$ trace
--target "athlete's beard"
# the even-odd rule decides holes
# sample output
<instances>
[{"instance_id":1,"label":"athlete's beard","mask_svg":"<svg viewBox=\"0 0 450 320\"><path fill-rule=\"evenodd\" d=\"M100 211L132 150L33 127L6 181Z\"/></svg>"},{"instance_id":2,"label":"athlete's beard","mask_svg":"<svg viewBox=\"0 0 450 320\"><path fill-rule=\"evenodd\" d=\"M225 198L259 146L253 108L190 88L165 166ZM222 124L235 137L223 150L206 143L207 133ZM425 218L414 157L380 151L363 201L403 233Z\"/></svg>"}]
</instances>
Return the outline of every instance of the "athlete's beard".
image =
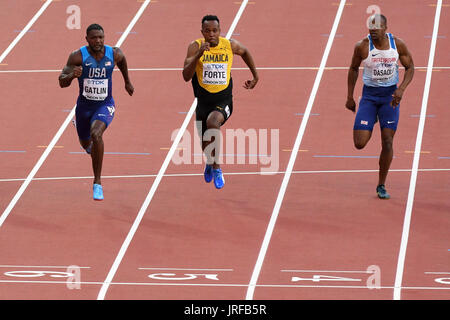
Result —
<instances>
[{"instance_id":1,"label":"athlete's beard","mask_svg":"<svg viewBox=\"0 0 450 320\"><path fill-rule=\"evenodd\" d=\"M93 46L89 45L89 46L92 52L98 53L103 52L104 47L103 43L102 45L97 45L101 47L99 48L101 49L96 50L98 49L94 48L98 46L96 45Z\"/></svg>"}]
</instances>

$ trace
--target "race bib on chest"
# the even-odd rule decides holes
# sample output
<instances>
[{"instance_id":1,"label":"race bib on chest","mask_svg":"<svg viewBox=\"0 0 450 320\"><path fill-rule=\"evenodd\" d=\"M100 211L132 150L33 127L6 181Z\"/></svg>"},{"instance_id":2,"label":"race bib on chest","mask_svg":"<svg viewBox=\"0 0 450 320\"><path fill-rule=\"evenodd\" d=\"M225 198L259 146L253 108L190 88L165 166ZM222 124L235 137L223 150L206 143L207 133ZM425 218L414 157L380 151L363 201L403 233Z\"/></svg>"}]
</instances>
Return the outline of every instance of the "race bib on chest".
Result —
<instances>
[{"instance_id":1,"label":"race bib on chest","mask_svg":"<svg viewBox=\"0 0 450 320\"><path fill-rule=\"evenodd\" d=\"M374 65L372 76L372 79L377 80L388 80L392 78L395 74L397 69L396 59L394 58L374 58L373 57L372 62Z\"/></svg>"},{"instance_id":2,"label":"race bib on chest","mask_svg":"<svg viewBox=\"0 0 450 320\"><path fill-rule=\"evenodd\" d=\"M108 79L84 79L83 88L83 95L86 99L91 100L98 101L102 101L106 99L108 95Z\"/></svg>"},{"instance_id":3,"label":"race bib on chest","mask_svg":"<svg viewBox=\"0 0 450 320\"><path fill-rule=\"evenodd\" d=\"M203 66L203 84L208 85L226 85L228 82L227 72L228 64L226 63L204 63Z\"/></svg>"}]
</instances>

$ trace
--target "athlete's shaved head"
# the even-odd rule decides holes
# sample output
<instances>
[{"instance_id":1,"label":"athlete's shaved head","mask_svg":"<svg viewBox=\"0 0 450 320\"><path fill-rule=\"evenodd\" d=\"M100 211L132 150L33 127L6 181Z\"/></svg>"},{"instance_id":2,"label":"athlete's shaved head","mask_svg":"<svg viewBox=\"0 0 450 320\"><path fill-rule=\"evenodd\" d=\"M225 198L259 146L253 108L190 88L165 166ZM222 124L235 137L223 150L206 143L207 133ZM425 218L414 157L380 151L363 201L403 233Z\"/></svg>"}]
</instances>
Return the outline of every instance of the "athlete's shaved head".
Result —
<instances>
[{"instance_id":1,"label":"athlete's shaved head","mask_svg":"<svg viewBox=\"0 0 450 320\"><path fill-rule=\"evenodd\" d=\"M217 21L218 24L220 24L219 18L215 15L205 15L202 19L202 26L205 21Z\"/></svg>"},{"instance_id":2,"label":"athlete's shaved head","mask_svg":"<svg viewBox=\"0 0 450 320\"><path fill-rule=\"evenodd\" d=\"M104 32L104 31L101 25L95 23L90 25L89 25L87 29L86 30L86 35L88 35L90 31L95 30L99 30Z\"/></svg>"},{"instance_id":3,"label":"athlete's shaved head","mask_svg":"<svg viewBox=\"0 0 450 320\"><path fill-rule=\"evenodd\" d=\"M386 17L384 15L380 14L373 14L373 15L369 17L367 21L367 25L368 29L373 41L380 41L386 37L387 21Z\"/></svg>"},{"instance_id":4,"label":"athlete's shaved head","mask_svg":"<svg viewBox=\"0 0 450 320\"><path fill-rule=\"evenodd\" d=\"M368 20L368 28L371 29L382 29L387 27L387 18L382 14L373 14Z\"/></svg>"}]
</instances>

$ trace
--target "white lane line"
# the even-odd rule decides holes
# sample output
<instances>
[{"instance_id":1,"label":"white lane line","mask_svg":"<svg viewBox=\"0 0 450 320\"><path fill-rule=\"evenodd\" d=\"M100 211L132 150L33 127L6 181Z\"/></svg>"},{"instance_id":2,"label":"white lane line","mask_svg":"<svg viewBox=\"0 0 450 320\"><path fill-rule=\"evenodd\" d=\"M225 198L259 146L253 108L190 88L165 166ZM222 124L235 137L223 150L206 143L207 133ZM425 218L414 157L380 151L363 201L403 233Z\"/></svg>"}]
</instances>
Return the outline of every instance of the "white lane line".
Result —
<instances>
[{"instance_id":1,"label":"white lane line","mask_svg":"<svg viewBox=\"0 0 450 320\"><path fill-rule=\"evenodd\" d=\"M133 286L170 286L174 287L178 286L207 287L247 287L247 284L219 283L175 283L153 282L113 282L112 285ZM257 287L264 288L327 288L350 289L361 289L370 290L367 286L333 285L306 285L274 284L258 284ZM42 284L53 285L60 284L67 285L67 281L51 280L0 280L0 283L23 284L23 283L30 284ZM442 286L429 287L423 286L421 287L401 287L405 290L450 290L450 287L440 287ZM96 281L70 281L70 284L75 285L75 284L84 285L100 285L104 282ZM387 289L392 290L393 286L380 286L379 289Z\"/></svg>"},{"instance_id":2,"label":"white lane line","mask_svg":"<svg viewBox=\"0 0 450 320\"><path fill-rule=\"evenodd\" d=\"M302 120L290 157L287 167L278 195L264 238L260 250L247 290L246 299L249 300L253 299L254 292L262 266L275 225L288 184L298 152L306 127L319 85L324 71L329 53L331 49L336 32L345 4L346 0L341 0L328 40L320 65Z\"/></svg>"},{"instance_id":3,"label":"white lane line","mask_svg":"<svg viewBox=\"0 0 450 320\"><path fill-rule=\"evenodd\" d=\"M33 17L28 23L25 27L17 36L0 56L0 63L2 63L5 58L11 51L15 46L28 31L35 22L47 8L50 4L51 4L52 0L47 0Z\"/></svg>"},{"instance_id":4,"label":"white lane line","mask_svg":"<svg viewBox=\"0 0 450 320\"><path fill-rule=\"evenodd\" d=\"M424 272L424 274L434 274L439 275L441 274L450 275L450 272Z\"/></svg>"},{"instance_id":5,"label":"white lane line","mask_svg":"<svg viewBox=\"0 0 450 320\"><path fill-rule=\"evenodd\" d=\"M280 270L281 272L298 273L296 272L309 273L361 273L368 274L373 273L372 271L364 270Z\"/></svg>"},{"instance_id":6,"label":"white lane line","mask_svg":"<svg viewBox=\"0 0 450 320\"><path fill-rule=\"evenodd\" d=\"M292 174L323 174L346 173L370 173L379 172L379 169L365 169L363 170L314 170L292 171ZM43 181L66 180L93 179L95 176L69 176L65 177L47 177L33 178L32 181ZM157 174L137 174L135 175L124 175L102 176L102 179L118 179L141 178L153 178L157 176ZM253 172L227 172L227 176L236 175L263 175L261 176L284 174L286 171L268 172L262 173L258 171ZM163 177L184 177L203 176L203 173L181 173L177 174L164 174ZM418 169L419 172L443 172L450 171L448 168L432 168L428 169ZM11 182L24 181L24 178L7 178L3 179L0 179L0 182ZM411 172L413 169L390 169L390 172Z\"/></svg>"},{"instance_id":7,"label":"white lane line","mask_svg":"<svg viewBox=\"0 0 450 320\"><path fill-rule=\"evenodd\" d=\"M232 269L226 269L208 268L176 268L164 267L160 268L154 267L140 267L137 269L142 270L170 270L177 271L175 270L182 271L235 271Z\"/></svg>"},{"instance_id":8,"label":"white lane line","mask_svg":"<svg viewBox=\"0 0 450 320\"><path fill-rule=\"evenodd\" d=\"M35 175L42 165L56 144L71 121L75 114L75 106L74 106L61 126L39 159L17 192L9 204L0 217L0 228L8 216L30 183L33 179ZM137 21L136 16L139 18L145 8L150 2L150 0L146 0L142 5L140 9L132 21L130 23L126 30L131 30L131 29ZM118 47L119 44L123 43L124 39L129 34L125 31L115 46ZM52 1L47 1L48 3Z\"/></svg>"},{"instance_id":9,"label":"white lane line","mask_svg":"<svg viewBox=\"0 0 450 320\"><path fill-rule=\"evenodd\" d=\"M158 187L182 137L194 113L197 103L197 99L194 100L178 133L158 173L144 202L141 207L131 228L119 251L107 276L99 292L97 299L100 300L104 300L108 289L127 250L150 203ZM244 0L239 9L226 36L227 40L230 38L249 0Z\"/></svg>"},{"instance_id":10,"label":"white lane line","mask_svg":"<svg viewBox=\"0 0 450 320\"><path fill-rule=\"evenodd\" d=\"M66 269L73 266L74 265L70 266L35 266L17 265L0 265L0 268L61 268ZM77 266L78 268L83 269L88 269L92 267L83 267Z\"/></svg>"},{"instance_id":11,"label":"white lane line","mask_svg":"<svg viewBox=\"0 0 450 320\"><path fill-rule=\"evenodd\" d=\"M401 300L401 289L406 253L409 235L410 225L415 192L422 140L425 122L432 72L432 67L434 62L434 58L436 46L436 42L439 26L440 15L442 4L442 0L438 0L437 3L431 44L430 49L426 78L423 96L419 123L414 154L413 164L408 195L407 203L404 220L400 248L398 258L394 289L393 300Z\"/></svg>"},{"instance_id":12,"label":"white lane line","mask_svg":"<svg viewBox=\"0 0 450 320\"><path fill-rule=\"evenodd\" d=\"M287 67L280 66L278 67L258 67L257 70L272 70L276 71L289 70L318 70L320 67L297 66ZM61 69L33 69L29 70L26 69L22 70L0 70L0 73L52 73L61 72ZM184 68L161 68L156 67L152 68L129 68L128 71L182 71ZM324 70L348 70L348 67L325 67ZM243 70L248 70L248 68L242 67L234 67L230 70L234 71ZM433 70L449 70L450 67L433 67ZM420 70L427 70L427 67L416 66L415 69ZM114 71L120 71L119 69L115 68ZM398 69L404 69L402 66ZM362 66L360 69L363 70Z\"/></svg>"}]
</instances>

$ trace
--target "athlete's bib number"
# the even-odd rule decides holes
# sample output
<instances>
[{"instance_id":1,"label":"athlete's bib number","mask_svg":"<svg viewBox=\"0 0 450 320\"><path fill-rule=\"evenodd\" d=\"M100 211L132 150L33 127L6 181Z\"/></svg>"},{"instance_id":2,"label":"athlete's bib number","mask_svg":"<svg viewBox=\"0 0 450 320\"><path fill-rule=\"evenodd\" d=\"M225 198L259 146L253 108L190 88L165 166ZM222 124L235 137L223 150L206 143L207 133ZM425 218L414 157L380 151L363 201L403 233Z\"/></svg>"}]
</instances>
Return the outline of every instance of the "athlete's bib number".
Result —
<instances>
[{"instance_id":1,"label":"athlete's bib number","mask_svg":"<svg viewBox=\"0 0 450 320\"><path fill-rule=\"evenodd\" d=\"M372 62L374 66L372 72L372 79L380 81L381 80L388 80L392 78L396 73L397 67L397 63L395 58L385 58L379 57L381 58L372 58Z\"/></svg>"},{"instance_id":2,"label":"athlete's bib number","mask_svg":"<svg viewBox=\"0 0 450 320\"><path fill-rule=\"evenodd\" d=\"M378 80L388 80L392 78L394 76L396 69L397 68L394 67L390 68L378 68L373 70L373 76L372 74L373 79Z\"/></svg>"},{"instance_id":3,"label":"athlete's bib number","mask_svg":"<svg viewBox=\"0 0 450 320\"><path fill-rule=\"evenodd\" d=\"M102 101L106 99L108 95L108 79L84 79L83 90L83 95L86 99L91 100L98 101Z\"/></svg>"},{"instance_id":4,"label":"athlete's bib number","mask_svg":"<svg viewBox=\"0 0 450 320\"><path fill-rule=\"evenodd\" d=\"M203 64L203 84L210 85L225 85L228 83L227 72L228 64L226 63L209 63L207 64Z\"/></svg>"}]
</instances>

